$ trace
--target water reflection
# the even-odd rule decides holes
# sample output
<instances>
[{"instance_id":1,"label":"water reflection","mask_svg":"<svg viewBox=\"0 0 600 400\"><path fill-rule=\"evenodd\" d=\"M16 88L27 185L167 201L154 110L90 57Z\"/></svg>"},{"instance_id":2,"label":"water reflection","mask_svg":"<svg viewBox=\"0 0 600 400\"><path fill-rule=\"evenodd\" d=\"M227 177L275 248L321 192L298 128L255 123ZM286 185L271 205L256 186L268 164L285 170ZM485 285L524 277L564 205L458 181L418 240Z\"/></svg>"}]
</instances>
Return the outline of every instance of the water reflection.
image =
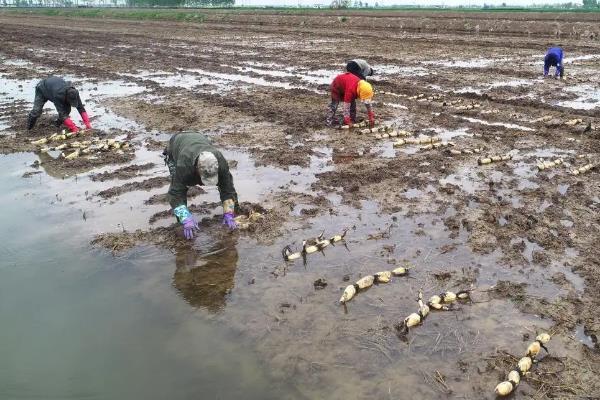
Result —
<instances>
[{"instance_id":1,"label":"water reflection","mask_svg":"<svg viewBox=\"0 0 600 400\"><path fill-rule=\"evenodd\" d=\"M178 249L175 257L176 268L173 278L173 284L180 294L191 306L204 309L212 313L216 313L224 309L227 301L228 295L234 286L234 279L238 261L238 255L236 247L237 241L237 235L228 235L210 243L200 249L192 248Z\"/></svg>"}]
</instances>

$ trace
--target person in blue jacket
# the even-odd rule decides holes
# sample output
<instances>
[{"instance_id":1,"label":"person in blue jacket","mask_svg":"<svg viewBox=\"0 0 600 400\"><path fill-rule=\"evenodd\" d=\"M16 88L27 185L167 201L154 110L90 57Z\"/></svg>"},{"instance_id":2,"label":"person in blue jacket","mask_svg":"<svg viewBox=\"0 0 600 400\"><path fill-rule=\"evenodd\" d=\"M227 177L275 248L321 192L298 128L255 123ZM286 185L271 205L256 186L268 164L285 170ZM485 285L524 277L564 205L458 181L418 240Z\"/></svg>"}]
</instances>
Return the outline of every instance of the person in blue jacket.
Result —
<instances>
[{"instance_id":1,"label":"person in blue jacket","mask_svg":"<svg viewBox=\"0 0 600 400\"><path fill-rule=\"evenodd\" d=\"M559 77L562 79L564 75L563 52L562 48L558 47L551 47L547 52L545 56L544 63L544 76L548 76L550 67L553 66L556 68L555 77L561 76Z\"/></svg>"}]
</instances>

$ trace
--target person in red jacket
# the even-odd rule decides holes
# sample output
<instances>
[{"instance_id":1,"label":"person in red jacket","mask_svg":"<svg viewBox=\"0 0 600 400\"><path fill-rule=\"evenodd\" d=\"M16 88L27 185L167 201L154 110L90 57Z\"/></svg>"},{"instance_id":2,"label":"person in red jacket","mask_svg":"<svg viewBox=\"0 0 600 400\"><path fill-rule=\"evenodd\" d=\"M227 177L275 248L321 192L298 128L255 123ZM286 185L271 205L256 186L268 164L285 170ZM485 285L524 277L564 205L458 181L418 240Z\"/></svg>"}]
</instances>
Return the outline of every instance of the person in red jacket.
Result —
<instances>
[{"instance_id":1,"label":"person in red jacket","mask_svg":"<svg viewBox=\"0 0 600 400\"><path fill-rule=\"evenodd\" d=\"M330 126L335 125L340 121L336 119L336 113L339 103L343 102L343 125L350 125L356 122L356 98L360 99L365 105L367 112L369 122L371 127L373 127L375 118L371 103L373 95L373 90L371 85L366 81L361 79L350 71L337 76L333 81L331 85L331 102L329 106L329 110L327 122Z\"/></svg>"},{"instance_id":2,"label":"person in red jacket","mask_svg":"<svg viewBox=\"0 0 600 400\"><path fill-rule=\"evenodd\" d=\"M64 124L72 132L78 132L79 128L75 124L70 117L70 113L72 107L77 109L87 129L92 129L88 115L81 100L78 92L71 83L59 77L51 76L37 83L35 91L34 106L28 116L28 129L31 130L42 113L43 106L47 101L51 101L54 105L58 113L58 124Z\"/></svg>"}]
</instances>

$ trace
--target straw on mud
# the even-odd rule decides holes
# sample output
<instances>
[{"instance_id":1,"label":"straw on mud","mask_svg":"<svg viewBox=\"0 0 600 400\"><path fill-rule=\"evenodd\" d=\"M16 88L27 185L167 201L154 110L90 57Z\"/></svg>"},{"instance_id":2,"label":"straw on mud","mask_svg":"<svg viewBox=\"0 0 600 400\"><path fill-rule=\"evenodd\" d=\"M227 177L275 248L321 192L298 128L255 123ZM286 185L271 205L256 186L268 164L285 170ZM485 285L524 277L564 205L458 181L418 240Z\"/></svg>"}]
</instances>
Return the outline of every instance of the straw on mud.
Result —
<instances>
[{"instance_id":1,"label":"straw on mud","mask_svg":"<svg viewBox=\"0 0 600 400\"><path fill-rule=\"evenodd\" d=\"M452 390L446 383L444 376L436 369L434 373L430 374L425 371L421 370L424 380L428 385L434 387L436 390L445 394L451 394Z\"/></svg>"}]
</instances>

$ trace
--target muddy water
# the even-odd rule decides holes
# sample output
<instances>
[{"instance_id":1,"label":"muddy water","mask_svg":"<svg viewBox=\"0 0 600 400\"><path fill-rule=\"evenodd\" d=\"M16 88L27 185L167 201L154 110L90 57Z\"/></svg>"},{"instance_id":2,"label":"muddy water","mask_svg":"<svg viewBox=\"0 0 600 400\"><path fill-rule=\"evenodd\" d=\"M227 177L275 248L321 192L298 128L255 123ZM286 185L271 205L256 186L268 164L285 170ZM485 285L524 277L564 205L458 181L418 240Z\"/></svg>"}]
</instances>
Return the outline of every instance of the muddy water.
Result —
<instances>
[{"instance_id":1,"label":"muddy water","mask_svg":"<svg viewBox=\"0 0 600 400\"><path fill-rule=\"evenodd\" d=\"M2 193L0 202L3 212L0 255L0 318L3 328L0 334L2 370L0 381L0 397L17 399L40 398L175 398L186 399L200 392L211 398L281 398L280 391L251 348L245 347L242 339L228 328L209 322L210 313L187 303L173 286L174 274L179 269L177 257L151 248L141 248L120 259L89 247L89 237L81 227L93 225L93 220L83 220L69 193L61 192L71 181L49 190L42 182L49 178L20 179L21 175L36 158L28 153L0 157ZM216 259L197 255L207 265L214 264Z\"/></svg>"}]
</instances>

